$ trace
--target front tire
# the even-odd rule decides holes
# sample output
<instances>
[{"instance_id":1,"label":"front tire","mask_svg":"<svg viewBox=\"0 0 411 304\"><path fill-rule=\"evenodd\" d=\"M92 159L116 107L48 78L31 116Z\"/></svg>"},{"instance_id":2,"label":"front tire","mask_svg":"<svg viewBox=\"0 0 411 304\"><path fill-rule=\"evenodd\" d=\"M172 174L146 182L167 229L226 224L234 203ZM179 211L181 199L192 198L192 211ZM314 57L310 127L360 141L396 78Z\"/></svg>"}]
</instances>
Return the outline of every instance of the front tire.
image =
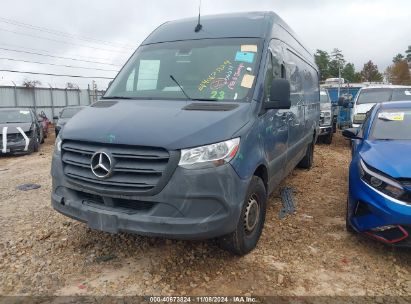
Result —
<instances>
[{"instance_id":1,"label":"front tire","mask_svg":"<svg viewBox=\"0 0 411 304\"><path fill-rule=\"evenodd\" d=\"M324 143L328 145L332 144L333 134L333 133L331 130L330 133L324 136L323 140L323 144Z\"/></svg>"},{"instance_id":2,"label":"front tire","mask_svg":"<svg viewBox=\"0 0 411 304\"><path fill-rule=\"evenodd\" d=\"M349 220L348 209L349 211L349 205L348 200L347 198L346 211L346 228L347 232L352 233L350 234L355 234L356 232L352 226Z\"/></svg>"},{"instance_id":3,"label":"front tire","mask_svg":"<svg viewBox=\"0 0 411 304\"><path fill-rule=\"evenodd\" d=\"M307 148L307 149L306 153L304 157L297 166L300 168L305 169L311 169L312 165L313 165L314 153L314 143L310 143L310 144Z\"/></svg>"},{"instance_id":4,"label":"front tire","mask_svg":"<svg viewBox=\"0 0 411 304\"><path fill-rule=\"evenodd\" d=\"M261 235L265 220L267 195L265 187L262 179L256 176L253 176L251 181L243 204L239 221L234 232L222 237L218 240L220 247L233 254L241 256L251 252L256 246Z\"/></svg>"}]
</instances>

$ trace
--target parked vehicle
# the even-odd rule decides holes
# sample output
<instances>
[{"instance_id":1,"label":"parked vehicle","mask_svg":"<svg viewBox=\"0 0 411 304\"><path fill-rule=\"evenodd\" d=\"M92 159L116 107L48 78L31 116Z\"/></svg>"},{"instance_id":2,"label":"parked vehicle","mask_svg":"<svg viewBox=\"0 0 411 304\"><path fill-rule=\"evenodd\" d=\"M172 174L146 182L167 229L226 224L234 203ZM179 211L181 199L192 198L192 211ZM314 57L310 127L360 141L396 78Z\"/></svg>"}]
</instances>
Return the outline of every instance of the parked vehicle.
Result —
<instances>
[{"instance_id":1,"label":"parked vehicle","mask_svg":"<svg viewBox=\"0 0 411 304\"><path fill-rule=\"evenodd\" d=\"M338 111L337 107L332 104L330 97L327 90L321 88L320 93L320 103L321 101L320 108L321 111L320 116L320 121L319 123L320 127L320 131L318 139L319 142L322 142L327 144L331 144L334 133L336 132L337 126Z\"/></svg>"},{"instance_id":2,"label":"parked vehicle","mask_svg":"<svg viewBox=\"0 0 411 304\"><path fill-rule=\"evenodd\" d=\"M40 143L43 139L43 130L34 111L28 108L2 108L0 111L0 154L17 153L30 153L38 151Z\"/></svg>"},{"instance_id":3,"label":"parked vehicle","mask_svg":"<svg viewBox=\"0 0 411 304\"><path fill-rule=\"evenodd\" d=\"M56 137L57 137L60 131L64 126L72 117L86 107L82 106L71 106L63 109L59 114L59 116L55 116L53 119L58 120L55 126L55 131Z\"/></svg>"},{"instance_id":4,"label":"parked vehicle","mask_svg":"<svg viewBox=\"0 0 411 304\"><path fill-rule=\"evenodd\" d=\"M47 138L48 136L48 131L50 123L50 121L47 117L45 113L42 111L38 116L38 121L40 124L43 130L43 137L41 141L41 143L44 143L44 138Z\"/></svg>"},{"instance_id":5,"label":"parked vehicle","mask_svg":"<svg viewBox=\"0 0 411 304\"><path fill-rule=\"evenodd\" d=\"M392 101L411 100L411 86L380 85L378 86L373 86L365 87L361 88L355 99L353 104L353 108L351 112L351 127L360 127L364 120L368 111L377 103ZM346 107L350 105L347 104Z\"/></svg>"},{"instance_id":6,"label":"parked vehicle","mask_svg":"<svg viewBox=\"0 0 411 304\"><path fill-rule=\"evenodd\" d=\"M350 166L349 181L349 191L346 222L348 230L362 233L388 244L394 244L400 246L411 246L411 240L409 236L411 230L411 160L410 156L411 152L411 100L402 102L389 102L377 104L370 110L361 128L348 129L343 131L343 135L353 141L353 158Z\"/></svg>"},{"instance_id":7,"label":"parked vehicle","mask_svg":"<svg viewBox=\"0 0 411 304\"><path fill-rule=\"evenodd\" d=\"M102 100L83 110L68 122L57 137L52 166L53 187L51 196L53 207L61 213L86 223L92 228L110 232L131 232L146 235L183 239L207 239L217 237L222 247L235 254L244 255L256 246L264 225L267 197L296 166L309 169L312 165L314 146L318 136L320 112L318 72L313 57L296 38L292 30L273 12L261 13L247 13L202 17L200 26L195 18L165 23L158 28L145 40L111 84Z\"/></svg>"}]
</instances>

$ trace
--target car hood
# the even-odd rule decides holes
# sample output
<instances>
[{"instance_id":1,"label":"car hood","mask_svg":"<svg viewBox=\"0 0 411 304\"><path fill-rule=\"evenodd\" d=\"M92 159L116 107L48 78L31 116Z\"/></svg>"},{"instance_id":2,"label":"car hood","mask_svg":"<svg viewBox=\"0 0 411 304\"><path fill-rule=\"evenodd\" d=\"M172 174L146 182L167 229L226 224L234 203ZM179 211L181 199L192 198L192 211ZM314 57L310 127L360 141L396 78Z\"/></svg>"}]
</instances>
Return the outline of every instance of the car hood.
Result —
<instances>
[{"instance_id":1,"label":"car hood","mask_svg":"<svg viewBox=\"0 0 411 304\"><path fill-rule=\"evenodd\" d=\"M364 114L368 112L376 103L368 103L364 104L357 104L355 108L355 113L353 114Z\"/></svg>"},{"instance_id":2,"label":"car hood","mask_svg":"<svg viewBox=\"0 0 411 304\"><path fill-rule=\"evenodd\" d=\"M331 103L321 103L320 106L320 110L323 111L331 111L332 106Z\"/></svg>"},{"instance_id":3,"label":"car hood","mask_svg":"<svg viewBox=\"0 0 411 304\"><path fill-rule=\"evenodd\" d=\"M411 141L398 141L400 140L390 141L377 140L373 141L365 141L361 149L360 154L361 158L369 165L374 168L394 178L411 178L411 159L409 156L411 153Z\"/></svg>"},{"instance_id":4,"label":"car hood","mask_svg":"<svg viewBox=\"0 0 411 304\"><path fill-rule=\"evenodd\" d=\"M134 101L117 101L103 100L102 105L107 102L108 106L97 106L86 108L73 117L65 126L62 132L62 139L68 139L93 142L160 147L171 150L193 147L219 142L232 138L233 134L246 124L252 118L251 111L253 103L235 103L236 108L227 111L219 110L184 110L183 108L192 102L171 100L163 101L152 100ZM227 104L222 102L219 104Z\"/></svg>"},{"instance_id":5,"label":"car hood","mask_svg":"<svg viewBox=\"0 0 411 304\"><path fill-rule=\"evenodd\" d=\"M0 122L0 133L2 133L4 127L8 127L7 132L9 134L19 133L19 130L16 128L19 127L25 132L31 131L30 130L32 126L32 123L13 123L1 124Z\"/></svg>"},{"instance_id":6,"label":"car hood","mask_svg":"<svg viewBox=\"0 0 411 304\"><path fill-rule=\"evenodd\" d=\"M70 119L71 118L59 118L57 124L57 126L61 126L61 127L65 125Z\"/></svg>"}]
</instances>

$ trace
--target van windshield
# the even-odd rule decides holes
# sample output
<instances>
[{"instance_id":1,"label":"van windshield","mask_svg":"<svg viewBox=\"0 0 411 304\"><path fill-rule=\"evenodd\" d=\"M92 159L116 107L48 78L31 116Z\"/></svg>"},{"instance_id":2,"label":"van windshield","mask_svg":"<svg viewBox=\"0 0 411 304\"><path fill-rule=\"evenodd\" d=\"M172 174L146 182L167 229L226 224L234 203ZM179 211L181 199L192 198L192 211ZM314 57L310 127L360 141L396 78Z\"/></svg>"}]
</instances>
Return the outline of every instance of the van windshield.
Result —
<instances>
[{"instance_id":1,"label":"van windshield","mask_svg":"<svg viewBox=\"0 0 411 304\"><path fill-rule=\"evenodd\" d=\"M177 84L179 84L191 100L209 100L250 101L258 70L261 50L261 39L235 38L228 39L210 39L170 42L141 46L120 72L104 96L105 99L115 98L136 99L188 99Z\"/></svg>"}]
</instances>

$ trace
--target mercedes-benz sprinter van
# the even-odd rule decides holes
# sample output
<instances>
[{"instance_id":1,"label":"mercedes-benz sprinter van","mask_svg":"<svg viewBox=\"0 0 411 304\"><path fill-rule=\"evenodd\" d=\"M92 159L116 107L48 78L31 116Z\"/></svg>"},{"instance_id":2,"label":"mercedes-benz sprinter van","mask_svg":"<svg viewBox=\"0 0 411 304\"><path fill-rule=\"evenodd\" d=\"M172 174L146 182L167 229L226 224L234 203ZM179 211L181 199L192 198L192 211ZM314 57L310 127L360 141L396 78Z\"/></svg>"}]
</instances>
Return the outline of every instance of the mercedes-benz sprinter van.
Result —
<instances>
[{"instance_id":1,"label":"mercedes-benz sprinter van","mask_svg":"<svg viewBox=\"0 0 411 304\"><path fill-rule=\"evenodd\" d=\"M296 37L293 31L273 12L257 12L201 17L201 24L194 18L165 23L152 32L131 57L114 80L101 100L83 110L67 123L57 139L52 165L52 206L62 214L86 223L92 228L113 233L128 232L144 235L191 240L217 238L222 247L235 254L241 255L250 252L256 245L263 229L268 196L295 167L310 168L313 162L313 153L319 130L320 110L318 72L313 57Z\"/></svg>"}]
</instances>

